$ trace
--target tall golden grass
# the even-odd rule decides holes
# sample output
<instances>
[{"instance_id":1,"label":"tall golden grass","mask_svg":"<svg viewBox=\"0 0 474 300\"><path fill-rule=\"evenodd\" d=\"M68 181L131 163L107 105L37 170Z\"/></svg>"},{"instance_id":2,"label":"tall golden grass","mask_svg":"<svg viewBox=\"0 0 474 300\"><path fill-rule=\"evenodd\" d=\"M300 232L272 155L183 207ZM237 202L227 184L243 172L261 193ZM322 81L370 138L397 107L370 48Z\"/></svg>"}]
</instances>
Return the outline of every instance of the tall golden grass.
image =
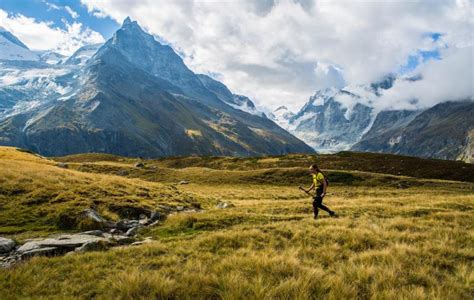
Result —
<instances>
[{"instance_id":1,"label":"tall golden grass","mask_svg":"<svg viewBox=\"0 0 474 300\"><path fill-rule=\"evenodd\" d=\"M472 299L474 294L474 212L474 184L419 180L420 184L401 189L389 186L358 186L338 185L330 187L325 203L339 214L339 218L330 218L321 211L319 220L312 219L311 200L294 186L242 183L211 184L195 182L177 187L179 195L191 194L202 202L203 212L174 214L161 224L139 232L142 237L152 237L153 242L139 246L115 248L106 252L94 252L57 257L37 257L0 272L0 299L48 298L149 299ZM82 184L89 176L95 180L103 180L108 184L122 184L132 195L143 186L161 190L165 185L140 180L66 170L60 170L69 176L69 184ZM3 183L26 179L15 172L10 172ZM236 206L228 209L216 209L215 204L220 201L229 201ZM53 176L51 183L55 190L66 178ZM42 179L32 179L39 186ZM109 191L113 192L117 186L111 185ZM123 201L117 197L112 201Z\"/></svg>"}]
</instances>

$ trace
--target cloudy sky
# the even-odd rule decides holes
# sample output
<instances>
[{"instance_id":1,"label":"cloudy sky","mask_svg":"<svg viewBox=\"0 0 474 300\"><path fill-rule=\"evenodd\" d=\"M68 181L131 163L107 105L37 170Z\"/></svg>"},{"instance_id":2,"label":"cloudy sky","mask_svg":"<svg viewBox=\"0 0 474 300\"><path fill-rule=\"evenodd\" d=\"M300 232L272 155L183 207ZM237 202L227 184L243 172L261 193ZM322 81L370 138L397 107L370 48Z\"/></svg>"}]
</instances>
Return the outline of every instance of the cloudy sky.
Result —
<instances>
[{"instance_id":1,"label":"cloudy sky","mask_svg":"<svg viewBox=\"0 0 474 300\"><path fill-rule=\"evenodd\" d=\"M382 108L409 108L413 106L428 106L444 100L465 98L473 96L473 4L471 0L410 1L294 0L217 0L211 1L181 0L1 0L0 5L0 25L13 33L32 49L55 49L64 54L70 54L82 44L102 42L110 37L128 15L161 41L170 44L183 58L188 66L196 72L209 74L227 85L233 92L246 95L254 99L257 105L273 108L283 104L294 110L300 108L315 91L322 88L371 83L392 72L401 76L421 75L423 80L412 82L399 82L379 100Z\"/></svg>"}]
</instances>

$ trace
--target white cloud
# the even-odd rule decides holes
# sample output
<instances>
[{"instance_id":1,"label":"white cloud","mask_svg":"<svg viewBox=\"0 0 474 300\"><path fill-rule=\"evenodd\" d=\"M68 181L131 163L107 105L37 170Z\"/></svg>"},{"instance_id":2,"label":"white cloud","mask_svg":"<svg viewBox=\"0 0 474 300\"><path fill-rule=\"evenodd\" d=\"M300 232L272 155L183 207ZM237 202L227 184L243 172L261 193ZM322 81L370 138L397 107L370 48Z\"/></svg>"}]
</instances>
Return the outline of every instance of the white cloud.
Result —
<instances>
[{"instance_id":1,"label":"white cloud","mask_svg":"<svg viewBox=\"0 0 474 300\"><path fill-rule=\"evenodd\" d=\"M61 8L57 5L56 4L45 1L42 1L48 6L48 10L60 10Z\"/></svg>"},{"instance_id":2,"label":"white cloud","mask_svg":"<svg viewBox=\"0 0 474 300\"><path fill-rule=\"evenodd\" d=\"M473 26L472 3L468 0L424 1L333 1L289 0L201 1L137 0L133 1L91 0L81 0L91 13L110 17L120 22L127 16L136 20L149 31L172 44L174 48L185 55L185 62L196 72L210 72L220 74L220 79L236 93L248 95L256 100L257 104L274 107L284 104L293 109L299 108L316 89L347 83L352 84L371 82L405 64L407 57L420 49L431 50L445 44L450 48L472 44L472 30ZM436 43L426 36L430 32L438 32L444 35Z\"/></svg>"},{"instance_id":3,"label":"white cloud","mask_svg":"<svg viewBox=\"0 0 474 300\"><path fill-rule=\"evenodd\" d=\"M407 109L426 108L447 100L464 100L469 99L474 100L474 83L473 72L474 68L473 61L474 50L472 45L467 47L443 50L443 60L430 60L425 64L421 65L412 74L422 76L422 80L412 81L405 81L397 80L393 88L386 91L378 101L377 106L378 110L389 109Z\"/></svg>"},{"instance_id":4,"label":"white cloud","mask_svg":"<svg viewBox=\"0 0 474 300\"><path fill-rule=\"evenodd\" d=\"M79 14L73 10L68 6L65 6L64 8L69 15L74 19L77 19L79 16Z\"/></svg>"},{"instance_id":5,"label":"white cloud","mask_svg":"<svg viewBox=\"0 0 474 300\"><path fill-rule=\"evenodd\" d=\"M67 6L59 6L53 3L48 2L46 1L42 1L47 5L49 11L50 10L63 10L67 12L73 19L75 19L79 18L79 14L76 12L70 7L66 5Z\"/></svg>"},{"instance_id":6,"label":"white cloud","mask_svg":"<svg viewBox=\"0 0 474 300\"><path fill-rule=\"evenodd\" d=\"M83 45L103 42L104 40L101 34L90 29L77 22L69 23L65 21L65 29L56 27L50 22L43 22L20 14L14 15L10 15L5 11L0 9L0 25L16 36L32 50L53 50L65 55L69 55Z\"/></svg>"}]
</instances>

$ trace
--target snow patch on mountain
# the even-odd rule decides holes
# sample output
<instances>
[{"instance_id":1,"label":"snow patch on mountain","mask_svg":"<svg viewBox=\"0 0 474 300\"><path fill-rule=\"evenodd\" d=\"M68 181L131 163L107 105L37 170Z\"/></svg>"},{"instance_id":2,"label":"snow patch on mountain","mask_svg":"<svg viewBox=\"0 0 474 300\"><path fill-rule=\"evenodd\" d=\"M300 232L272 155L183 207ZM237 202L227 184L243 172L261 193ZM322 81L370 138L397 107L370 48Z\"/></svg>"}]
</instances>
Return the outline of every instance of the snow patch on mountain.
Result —
<instances>
[{"instance_id":1,"label":"snow patch on mountain","mask_svg":"<svg viewBox=\"0 0 474 300\"><path fill-rule=\"evenodd\" d=\"M286 106L280 106L272 112L268 113L269 118L276 122L278 125L288 131L289 129L289 121L295 114L289 110Z\"/></svg>"},{"instance_id":2,"label":"snow patch on mountain","mask_svg":"<svg viewBox=\"0 0 474 300\"><path fill-rule=\"evenodd\" d=\"M64 63L66 64L75 65L85 65L88 60L94 55L103 44L99 43L100 44L93 44L84 46L75 51Z\"/></svg>"},{"instance_id":3,"label":"snow patch on mountain","mask_svg":"<svg viewBox=\"0 0 474 300\"><path fill-rule=\"evenodd\" d=\"M18 44L13 42L9 39L4 36L6 35L0 35L0 60L20 60L35 61L39 60L39 56L35 53L27 48L23 47Z\"/></svg>"}]
</instances>

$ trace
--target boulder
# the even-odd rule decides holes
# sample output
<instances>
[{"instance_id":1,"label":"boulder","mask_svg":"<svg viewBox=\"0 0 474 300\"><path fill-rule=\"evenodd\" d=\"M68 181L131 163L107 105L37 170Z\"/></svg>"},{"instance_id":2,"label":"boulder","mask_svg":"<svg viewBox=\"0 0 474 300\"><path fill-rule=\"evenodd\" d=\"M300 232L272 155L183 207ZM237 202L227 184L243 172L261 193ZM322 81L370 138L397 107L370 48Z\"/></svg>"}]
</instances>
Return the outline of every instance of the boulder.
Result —
<instances>
[{"instance_id":1,"label":"boulder","mask_svg":"<svg viewBox=\"0 0 474 300\"><path fill-rule=\"evenodd\" d=\"M69 168L68 164L61 162L56 165L56 166L60 168L68 169Z\"/></svg>"},{"instance_id":2,"label":"boulder","mask_svg":"<svg viewBox=\"0 0 474 300\"><path fill-rule=\"evenodd\" d=\"M15 241L12 240L7 238L0 237L0 254L7 253L11 252L15 248L16 244Z\"/></svg>"},{"instance_id":3,"label":"boulder","mask_svg":"<svg viewBox=\"0 0 474 300\"><path fill-rule=\"evenodd\" d=\"M107 240L106 238L85 234L77 234L73 235L60 235L56 237L39 240L30 241L24 244L16 250L20 253L24 253L33 250L50 247L61 248L73 249L79 247L88 242L102 241L106 242Z\"/></svg>"},{"instance_id":4,"label":"boulder","mask_svg":"<svg viewBox=\"0 0 474 300\"><path fill-rule=\"evenodd\" d=\"M181 185L189 184L189 182L185 180L182 180L178 183Z\"/></svg>"},{"instance_id":5,"label":"boulder","mask_svg":"<svg viewBox=\"0 0 474 300\"><path fill-rule=\"evenodd\" d=\"M222 209L231 208L229 207L233 207L235 206L231 203L227 202L219 202L216 206L216 208Z\"/></svg>"},{"instance_id":6,"label":"boulder","mask_svg":"<svg viewBox=\"0 0 474 300\"><path fill-rule=\"evenodd\" d=\"M160 220L163 218L159 211L153 211L152 213L151 211L150 217L150 221L152 222Z\"/></svg>"},{"instance_id":7,"label":"boulder","mask_svg":"<svg viewBox=\"0 0 474 300\"><path fill-rule=\"evenodd\" d=\"M83 217L87 218L95 222L101 223L105 223L106 221L106 220L102 218L98 212L92 209L85 209L83 212Z\"/></svg>"},{"instance_id":8,"label":"boulder","mask_svg":"<svg viewBox=\"0 0 474 300\"><path fill-rule=\"evenodd\" d=\"M133 166L136 168L141 168L145 167L144 163L140 162L138 162Z\"/></svg>"},{"instance_id":9,"label":"boulder","mask_svg":"<svg viewBox=\"0 0 474 300\"><path fill-rule=\"evenodd\" d=\"M178 211L183 211L184 210L184 206L177 206L176 209Z\"/></svg>"},{"instance_id":10,"label":"boulder","mask_svg":"<svg viewBox=\"0 0 474 300\"><path fill-rule=\"evenodd\" d=\"M139 225L145 226L149 224L150 223L150 219L144 214L140 214L139 219Z\"/></svg>"},{"instance_id":11,"label":"boulder","mask_svg":"<svg viewBox=\"0 0 474 300\"><path fill-rule=\"evenodd\" d=\"M40 248L32 249L30 250L21 252L20 256L21 256L22 260L24 258L35 256L43 256L54 255L57 253L58 249L57 247L44 247Z\"/></svg>"},{"instance_id":12,"label":"boulder","mask_svg":"<svg viewBox=\"0 0 474 300\"><path fill-rule=\"evenodd\" d=\"M151 221L147 218L143 219L140 219L139 221L139 225L145 226L149 224L150 222Z\"/></svg>"},{"instance_id":13,"label":"boulder","mask_svg":"<svg viewBox=\"0 0 474 300\"><path fill-rule=\"evenodd\" d=\"M129 229L133 227L135 227L139 225L139 220L131 220L123 219L116 223L118 229L123 231L127 231Z\"/></svg>"},{"instance_id":14,"label":"boulder","mask_svg":"<svg viewBox=\"0 0 474 300\"><path fill-rule=\"evenodd\" d=\"M115 228L112 229L108 232L111 232L109 233L114 235L119 234L122 232L118 229L116 228Z\"/></svg>"},{"instance_id":15,"label":"boulder","mask_svg":"<svg viewBox=\"0 0 474 300\"><path fill-rule=\"evenodd\" d=\"M95 236L102 237L104 236L104 232L100 230L89 230L91 231L86 231L81 234L91 235Z\"/></svg>"},{"instance_id":16,"label":"boulder","mask_svg":"<svg viewBox=\"0 0 474 300\"><path fill-rule=\"evenodd\" d=\"M114 236L113 239L117 244L122 245L126 245L134 242L137 240L133 237L120 235L116 236Z\"/></svg>"},{"instance_id":17,"label":"boulder","mask_svg":"<svg viewBox=\"0 0 474 300\"><path fill-rule=\"evenodd\" d=\"M135 236L138 232L139 227L137 226L135 227L133 227L128 230L127 231L125 234L125 235L130 237L131 236Z\"/></svg>"},{"instance_id":18,"label":"boulder","mask_svg":"<svg viewBox=\"0 0 474 300\"><path fill-rule=\"evenodd\" d=\"M91 241L87 242L81 246L76 248L75 251L76 252L81 252L96 251L100 251L107 250L108 248L108 243L107 243L103 241Z\"/></svg>"}]
</instances>

